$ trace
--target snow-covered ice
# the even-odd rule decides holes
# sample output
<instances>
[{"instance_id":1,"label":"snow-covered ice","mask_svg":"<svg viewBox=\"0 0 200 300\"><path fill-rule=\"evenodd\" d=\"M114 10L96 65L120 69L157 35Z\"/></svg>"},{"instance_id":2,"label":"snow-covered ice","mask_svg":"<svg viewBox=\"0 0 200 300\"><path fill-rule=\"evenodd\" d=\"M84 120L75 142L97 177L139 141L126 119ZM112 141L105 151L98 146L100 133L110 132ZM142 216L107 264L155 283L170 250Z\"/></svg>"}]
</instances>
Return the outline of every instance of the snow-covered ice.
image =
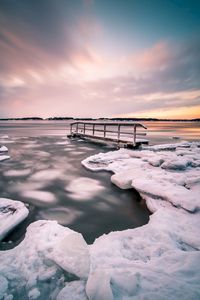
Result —
<instances>
[{"instance_id":1,"label":"snow-covered ice","mask_svg":"<svg viewBox=\"0 0 200 300\"><path fill-rule=\"evenodd\" d=\"M10 156L6 155L0 155L0 161L4 161L5 160L10 159Z\"/></svg>"},{"instance_id":2,"label":"snow-covered ice","mask_svg":"<svg viewBox=\"0 0 200 300\"><path fill-rule=\"evenodd\" d=\"M21 202L20 201L16 201L4 198L0 198L0 240L1 240L17 225L27 217L29 212L25 205Z\"/></svg>"},{"instance_id":3,"label":"snow-covered ice","mask_svg":"<svg viewBox=\"0 0 200 300\"><path fill-rule=\"evenodd\" d=\"M0 252L0 299L11 297L18 299L86 300L136 300L140 299L155 300L200 299L200 237L199 233L200 215L200 143L179 142L174 145L170 144L160 146L146 147L141 150L131 150L123 149L95 155L85 159L82 163L85 167L93 171L104 170L112 172L111 181L122 189L135 188L145 200L152 213L149 223L141 227L107 234L100 237L91 245L87 245L81 235L52 221L38 221L29 226L24 241L12 250ZM83 198L89 199L104 189L100 182L90 178L81 177L74 179L66 186L66 190L76 199ZM44 177L36 175L37 181Z\"/></svg>"},{"instance_id":4,"label":"snow-covered ice","mask_svg":"<svg viewBox=\"0 0 200 300\"><path fill-rule=\"evenodd\" d=\"M85 177L81 177L71 180L70 183L65 187L66 191L70 192L70 197L74 198L75 199L83 199L90 200L91 198L104 190L104 188L100 181L93 179Z\"/></svg>"},{"instance_id":5,"label":"snow-covered ice","mask_svg":"<svg viewBox=\"0 0 200 300\"><path fill-rule=\"evenodd\" d=\"M199 163L200 159L200 146L198 142L194 143L185 142L175 144L177 148L173 148L171 144L161 145L161 151L159 145L145 147L145 150L136 150L134 151L123 149L106 153L101 153L85 159L82 163L85 167L93 171L102 170L112 171L115 174L111 176L111 181L119 187L125 189L133 187L140 192L141 196L145 199L145 197L162 200L170 202L175 206L191 211L199 210L200 206L200 199L197 191L195 191L196 185L200 184L198 180L200 177L200 167ZM194 176L196 184L189 187L188 183ZM173 151L169 151L168 149L173 149Z\"/></svg>"},{"instance_id":6,"label":"snow-covered ice","mask_svg":"<svg viewBox=\"0 0 200 300\"><path fill-rule=\"evenodd\" d=\"M70 282L66 285L66 287L61 290L61 291L57 296L56 300L69 300L67 299L74 300L88 300L85 290L85 281L75 281L77 280Z\"/></svg>"},{"instance_id":7,"label":"snow-covered ice","mask_svg":"<svg viewBox=\"0 0 200 300\"><path fill-rule=\"evenodd\" d=\"M80 286L79 291L80 299L85 299L85 292L83 288L83 281L88 277L90 262L88 247L81 234L75 232L58 224L54 221L37 221L29 226L24 240L12 250L0 252L0 299L7 299L7 295L12 295L14 299L56 299L57 294L64 288L66 289L69 283L68 292L73 294L71 299L77 299L73 295L78 293L73 285L70 281L75 280L79 283L76 287ZM63 299L60 294L60 299Z\"/></svg>"},{"instance_id":8,"label":"snow-covered ice","mask_svg":"<svg viewBox=\"0 0 200 300\"><path fill-rule=\"evenodd\" d=\"M4 146L0 146L0 153L7 152L8 150L8 148L7 147L3 145Z\"/></svg>"}]
</instances>

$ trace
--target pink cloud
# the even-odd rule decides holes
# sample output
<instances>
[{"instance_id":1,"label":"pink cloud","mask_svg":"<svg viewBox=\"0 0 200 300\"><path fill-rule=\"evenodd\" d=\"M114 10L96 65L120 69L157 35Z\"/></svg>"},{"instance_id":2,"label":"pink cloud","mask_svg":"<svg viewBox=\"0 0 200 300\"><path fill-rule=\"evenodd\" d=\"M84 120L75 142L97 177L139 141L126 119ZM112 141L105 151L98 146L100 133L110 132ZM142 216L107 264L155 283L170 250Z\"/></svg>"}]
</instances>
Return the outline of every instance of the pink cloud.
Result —
<instances>
[{"instance_id":1,"label":"pink cloud","mask_svg":"<svg viewBox=\"0 0 200 300\"><path fill-rule=\"evenodd\" d=\"M128 59L132 61L132 66L138 70L140 72L145 72L158 70L162 70L166 69L171 60L173 56L169 43L165 42L166 41L162 41L157 43L152 47L132 56L132 57Z\"/></svg>"}]
</instances>

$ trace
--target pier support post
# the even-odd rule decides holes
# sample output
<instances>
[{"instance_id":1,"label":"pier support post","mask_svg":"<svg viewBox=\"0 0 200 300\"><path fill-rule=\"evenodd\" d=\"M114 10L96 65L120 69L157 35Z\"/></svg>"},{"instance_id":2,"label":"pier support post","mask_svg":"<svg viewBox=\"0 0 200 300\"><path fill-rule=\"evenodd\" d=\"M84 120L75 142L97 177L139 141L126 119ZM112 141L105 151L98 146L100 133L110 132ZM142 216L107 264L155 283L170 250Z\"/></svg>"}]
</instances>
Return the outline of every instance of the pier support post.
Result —
<instances>
[{"instance_id":1,"label":"pier support post","mask_svg":"<svg viewBox=\"0 0 200 300\"><path fill-rule=\"evenodd\" d=\"M117 135L118 142L119 144L120 136L120 124L118 124L118 128Z\"/></svg>"},{"instance_id":2,"label":"pier support post","mask_svg":"<svg viewBox=\"0 0 200 300\"><path fill-rule=\"evenodd\" d=\"M133 139L133 145L136 146L136 125L134 125Z\"/></svg>"}]
</instances>

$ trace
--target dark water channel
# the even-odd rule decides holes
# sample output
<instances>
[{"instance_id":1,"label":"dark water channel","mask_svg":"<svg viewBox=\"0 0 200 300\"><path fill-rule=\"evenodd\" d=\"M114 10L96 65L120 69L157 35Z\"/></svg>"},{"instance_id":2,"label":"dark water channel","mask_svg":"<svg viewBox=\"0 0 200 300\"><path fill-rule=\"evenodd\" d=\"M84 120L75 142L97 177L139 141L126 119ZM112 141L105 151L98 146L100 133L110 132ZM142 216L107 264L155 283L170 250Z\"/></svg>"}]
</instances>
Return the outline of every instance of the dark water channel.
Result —
<instances>
[{"instance_id":1,"label":"dark water channel","mask_svg":"<svg viewBox=\"0 0 200 300\"><path fill-rule=\"evenodd\" d=\"M7 138L1 138L0 144L4 144L8 147L11 158L8 160L0 162L0 197L23 201L29 205L29 217L14 230L1 244L0 249L6 249L11 248L20 242L23 238L28 224L38 219L56 220L61 224L82 233L88 243L92 243L96 237L111 231L138 227L148 222L149 217L149 213L141 202L138 194L132 190L121 190L115 186L110 181L111 174L107 172L92 172L86 169L81 165L81 161L88 156L101 152L110 151L109 146L101 146L81 141L75 141L67 139L64 135L46 135L23 137L14 135Z\"/></svg>"}]
</instances>

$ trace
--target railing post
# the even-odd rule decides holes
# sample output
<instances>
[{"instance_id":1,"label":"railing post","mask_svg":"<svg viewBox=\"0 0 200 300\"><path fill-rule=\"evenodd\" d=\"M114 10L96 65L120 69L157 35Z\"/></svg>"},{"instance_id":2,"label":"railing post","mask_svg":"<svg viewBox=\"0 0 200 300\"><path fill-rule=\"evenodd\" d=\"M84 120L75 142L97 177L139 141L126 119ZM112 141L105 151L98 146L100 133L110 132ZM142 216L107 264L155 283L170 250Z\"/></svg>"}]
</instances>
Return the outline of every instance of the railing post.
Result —
<instances>
[{"instance_id":1,"label":"railing post","mask_svg":"<svg viewBox=\"0 0 200 300\"><path fill-rule=\"evenodd\" d=\"M72 124L70 124L70 134L72 134Z\"/></svg>"},{"instance_id":2,"label":"railing post","mask_svg":"<svg viewBox=\"0 0 200 300\"><path fill-rule=\"evenodd\" d=\"M134 125L134 129L133 140L133 144L135 147L136 143L136 125Z\"/></svg>"},{"instance_id":3,"label":"railing post","mask_svg":"<svg viewBox=\"0 0 200 300\"><path fill-rule=\"evenodd\" d=\"M120 137L120 124L118 124L118 139L117 137L118 141L119 143Z\"/></svg>"},{"instance_id":4,"label":"railing post","mask_svg":"<svg viewBox=\"0 0 200 300\"><path fill-rule=\"evenodd\" d=\"M104 139L106 136L106 124L104 124Z\"/></svg>"},{"instance_id":5,"label":"railing post","mask_svg":"<svg viewBox=\"0 0 200 300\"><path fill-rule=\"evenodd\" d=\"M85 128L86 124L84 124L84 128L83 131L85 135Z\"/></svg>"},{"instance_id":6,"label":"railing post","mask_svg":"<svg viewBox=\"0 0 200 300\"><path fill-rule=\"evenodd\" d=\"M93 124L93 136L95 132L95 124Z\"/></svg>"},{"instance_id":7,"label":"railing post","mask_svg":"<svg viewBox=\"0 0 200 300\"><path fill-rule=\"evenodd\" d=\"M76 125L76 133L78 133L78 122Z\"/></svg>"}]
</instances>

